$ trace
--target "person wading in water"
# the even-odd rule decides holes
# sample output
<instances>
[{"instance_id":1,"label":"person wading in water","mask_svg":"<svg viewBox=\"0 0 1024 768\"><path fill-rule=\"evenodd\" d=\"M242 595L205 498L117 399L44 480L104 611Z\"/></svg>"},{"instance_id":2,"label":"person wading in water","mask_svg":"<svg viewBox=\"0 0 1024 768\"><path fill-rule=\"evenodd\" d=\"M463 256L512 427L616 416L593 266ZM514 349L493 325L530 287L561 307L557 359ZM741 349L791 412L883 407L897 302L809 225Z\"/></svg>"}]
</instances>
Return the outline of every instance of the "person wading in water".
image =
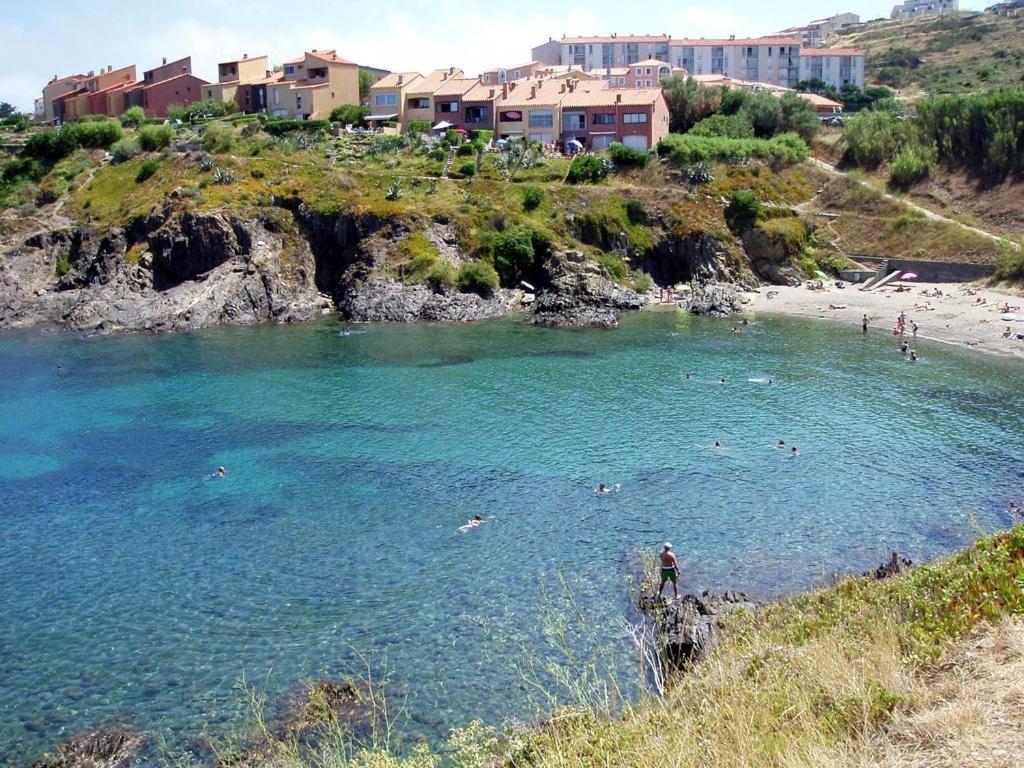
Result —
<instances>
[{"instance_id":1,"label":"person wading in water","mask_svg":"<svg viewBox=\"0 0 1024 768\"><path fill-rule=\"evenodd\" d=\"M679 570L678 562L675 555L672 551L673 548L671 542L666 542L660 555L660 579L659 598L661 598L666 582L671 581L673 585L673 589L677 601L679 598L678 584Z\"/></svg>"}]
</instances>

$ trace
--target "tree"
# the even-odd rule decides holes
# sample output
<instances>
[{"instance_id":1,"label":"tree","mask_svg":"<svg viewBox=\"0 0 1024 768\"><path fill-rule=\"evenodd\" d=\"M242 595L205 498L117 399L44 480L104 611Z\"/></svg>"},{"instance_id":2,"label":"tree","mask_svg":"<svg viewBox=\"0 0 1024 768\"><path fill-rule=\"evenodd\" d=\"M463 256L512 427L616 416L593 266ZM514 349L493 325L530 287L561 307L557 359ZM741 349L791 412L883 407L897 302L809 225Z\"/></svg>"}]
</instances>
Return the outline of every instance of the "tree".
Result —
<instances>
[{"instance_id":1,"label":"tree","mask_svg":"<svg viewBox=\"0 0 1024 768\"><path fill-rule=\"evenodd\" d=\"M762 92L750 96L744 105L743 112L753 126L756 137L761 138L770 138L783 130L783 112L779 99L767 93Z\"/></svg>"},{"instance_id":2,"label":"tree","mask_svg":"<svg viewBox=\"0 0 1024 768\"><path fill-rule=\"evenodd\" d=\"M817 133L821 126L813 105L806 99L792 92L787 92L778 100L782 113L782 119L781 130L787 132L795 132L806 141L810 141Z\"/></svg>"},{"instance_id":3,"label":"tree","mask_svg":"<svg viewBox=\"0 0 1024 768\"><path fill-rule=\"evenodd\" d=\"M726 115L734 115L738 113L747 101L749 96L748 92L739 89L723 88L721 94L720 113Z\"/></svg>"},{"instance_id":4,"label":"tree","mask_svg":"<svg viewBox=\"0 0 1024 768\"><path fill-rule=\"evenodd\" d=\"M706 88L692 78L673 76L662 81L662 87L670 112L670 130L675 133L684 133L701 120L717 112L721 98L721 90Z\"/></svg>"},{"instance_id":5,"label":"tree","mask_svg":"<svg viewBox=\"0 0 1024 768\"><path fill-rule=\"evenodd\" d=\"M359 70L358 76L359 80L359 97L361 101L368 99L370 94L370 88L378 79L373 73L365 70Z\"/></svg>"},{"instance_id":6,"label":"tree","mask_svg":"<svg viewBox=\"0 0 1024 768\"><path fill-rule=\"evenodd\" d=\"M330 115L330 121L345 125L362 126L365 122L365 118L370 115L370 109L359 105L342 105L333 109Z\"/></svg>"},{"instance_id":7,"label":"tree","mask_svg":"<svg viewBox=\"0 0 1024 768\"><path fill-rule=\"evenodd\" d=\"M798 92L818 94L839 102L840 99L838 89L819 78L811 78L797 83L796 88Z\"/></svg>"},{"instance_id":8,"label":"tree","mask_svg":"<svg viewBox=\"0 0 1024 768\"><path fill-rule=\"evenodd\" d=\"M0 102L0 120L5 120L15 115L17 111L13 104L6 102Z\"/></svg>"}]
</instances>

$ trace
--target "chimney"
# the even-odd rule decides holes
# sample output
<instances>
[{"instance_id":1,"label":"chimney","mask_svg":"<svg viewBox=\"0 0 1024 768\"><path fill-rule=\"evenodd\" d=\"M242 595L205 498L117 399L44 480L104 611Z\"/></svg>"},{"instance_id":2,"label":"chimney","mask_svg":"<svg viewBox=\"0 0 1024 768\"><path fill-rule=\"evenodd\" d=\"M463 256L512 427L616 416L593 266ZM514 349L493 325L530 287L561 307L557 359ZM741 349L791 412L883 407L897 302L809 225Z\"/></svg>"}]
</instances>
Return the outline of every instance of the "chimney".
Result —
<instances>
[{"instance_id":1,"label":"chimney","mask_svg":"<svg viewBox=\"0 0 1024 768\"><path fill-rule=\"evenodd\" d=\"M616 103L621 103L622 101L622 94L621 92L616 94Z\"/></svg>"},{"instance_id":2,"label":"chimney","mask_svg":"<svg viewBox=\"0 0 1024 768\"><path fill-rule=\"evenodd\" d=\"M530 98L532 99L536 98L537 92L537 87L535 86L531 86L531 93Z\"/></svg>"},{"instance_id":3,"label":"chimney","mask_svg":"<svg viewBox=\"0 0 1024 768\"><path fill-rule=\"evenodd\" d=\"M248 55L247 53L243 53L243 60L244 60L248 59Z\"/></svg>"},{"instance_id":4,"label":"chimney","mask_svg":"<svg viewBox=\"0 0 1024 768\"><path fill-rule=\"evenodd\" d=\"M404 76L405 75L399 74L397 78L397 83L400 87L403 84Z\"/></svg>"},{"instance_id":5,"label":"chimney","mask_svg":"<svg viewBox=\"0 0 1024 768\"><path fill-rule=\"evenodd\" d=\"M735 40L735 34L731 34L729 39L731 40Z\"/></svg>"},{"instance_id":6,"label":"chimney","mask_svg":"<svg viewBox=\"0 0 1024 768\"><path fill-rule=\"evenodd\" d=\"M165 57L163 57L162 61L162 65L166 65L167 63L167 58Z\"/></svg>"},{"instance_id":7,"label":"chimney","mask_svg":"<svg viewBox=\"0 0 1024 768\"><path fill-rule=\"evenodd\" d=\"M567 84L563 83L560 88L560 93L564 94L565 92L566 94L566 85Z\"/></svg>"},{"instance_id":8,"label":"chimney","mask_svg":"<svg viewBox=\"0 0 1024 768\"><path fill-rule=\"evenodd\" d=\"M496 94L496 90L492 88L489 92L489 98L493 100L495 98Z\"/></svg>"}]
</instances>

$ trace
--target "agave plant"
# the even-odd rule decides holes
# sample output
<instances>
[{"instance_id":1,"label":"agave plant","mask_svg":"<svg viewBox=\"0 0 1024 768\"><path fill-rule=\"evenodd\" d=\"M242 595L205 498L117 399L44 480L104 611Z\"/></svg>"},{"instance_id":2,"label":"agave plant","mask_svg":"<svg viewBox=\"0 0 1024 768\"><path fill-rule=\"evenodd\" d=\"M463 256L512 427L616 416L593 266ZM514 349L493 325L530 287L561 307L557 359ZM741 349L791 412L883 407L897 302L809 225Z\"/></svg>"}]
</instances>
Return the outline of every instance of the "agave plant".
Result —
<instances>
[{"instance_id":1,"label":"agave plant","mask_svg":"<svg viewBox=\"0 0 1024 768\"><path fill-rule=\"evenodd\" d=\"M426 195L434 195L437 191L437 184L436 180L431 179L428 183L426 190Z\"/></svg>"},{"instance_id":2,"label":"agave plant","mask_svg":"<svg viewBox=\"0 0 1024 768\"><path fill-rule=\"evenodd\" d=\"M221 167L217 167L214 173L213 181L217 184L229 185L235 183L235 177L231 172Z\"/></svg>"},{"instance_id":3,"label":"agave plant","mask_svg":"<svg viewBox=\"0 0 1024 768\"><path fill-rule=\"evenodd\" d=\"M199 170L204 173L211 171L214 167L214 163L213 159L207 156L203 156L199 161Z\"/></svg>"},{"instance_id":4,"label":"agave plant","mask_svg":"<svg viewBox=\"0 0 1024 768\"><path fill-rule=\"evenodd\" d=\"M389 186L386 193L386 199L390 201L395 201L400 199L403 193L401 183L400 181L394 181Z\"/></svg>"}]
</instances>

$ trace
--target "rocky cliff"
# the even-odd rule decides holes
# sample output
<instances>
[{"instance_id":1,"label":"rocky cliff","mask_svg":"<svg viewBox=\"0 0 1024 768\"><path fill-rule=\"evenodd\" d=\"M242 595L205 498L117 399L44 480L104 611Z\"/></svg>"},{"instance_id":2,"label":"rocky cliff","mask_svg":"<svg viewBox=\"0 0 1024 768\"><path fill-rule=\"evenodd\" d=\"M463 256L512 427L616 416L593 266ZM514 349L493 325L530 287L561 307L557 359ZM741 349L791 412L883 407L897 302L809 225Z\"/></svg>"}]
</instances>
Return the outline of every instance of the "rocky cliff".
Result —
<instances>
[{"instance_id":1,"label":"rocky cliff","mask_svg":"<svg viewBox=\"0 0 1024 768\"><path fill-rule=\"evenodd\" d=\"M227 213L197 213L182 210L169 198L164 205L125 227L102 232L83 226L36 233L0 254L0 329L47 323L78 331L178 331L224 324L306 321L334 309L352 321L475 321L521 311L538 324L612 327L623 312L640 308L652 298L608 277L604 269L581 251L555 251L543 254L528 282L483 296L444 285L405 281L388 266L396 243L418 226L443 260L455 268L472 259L461 248L453 228L442 221L389 220L369 215L321 214L297 199L278 200L258 218L239 218ZM694 281L694 311L710 314L730 313L738 305L732 285L754 282L741 259L709 235L677 239L666 234L639 266L661 284Z\"/></svg>"}]
</instances>

